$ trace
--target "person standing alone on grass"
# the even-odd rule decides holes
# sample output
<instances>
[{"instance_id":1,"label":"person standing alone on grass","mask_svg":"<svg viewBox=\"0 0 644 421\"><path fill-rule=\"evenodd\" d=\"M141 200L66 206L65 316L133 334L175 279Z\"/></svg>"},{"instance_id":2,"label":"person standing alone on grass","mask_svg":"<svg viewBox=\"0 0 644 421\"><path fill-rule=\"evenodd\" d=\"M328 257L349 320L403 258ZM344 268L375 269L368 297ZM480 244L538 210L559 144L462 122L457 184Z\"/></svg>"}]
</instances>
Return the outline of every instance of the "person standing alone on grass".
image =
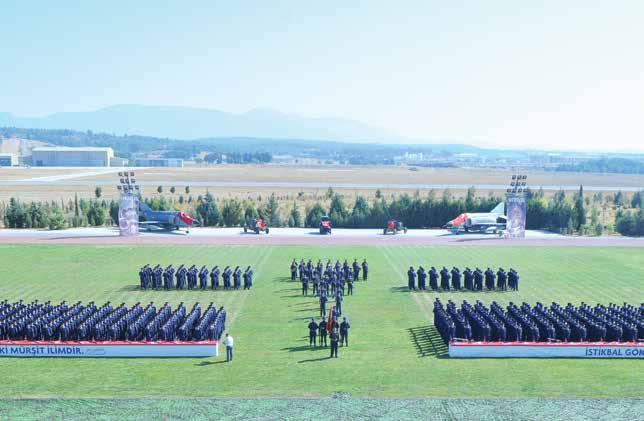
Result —
<instances>
[{"instance_id":1,"label":"person standing alone on grass","mask_svg":"<svg viewBox=\"0 0 644 421\"><path fill-rule=\"evenodd\" d=\"M227 362L231 362L233 359L233 351L234 341L233 337L226 333L226 337L225 338L224 343L226 347L227 358Z\"/></svg>"},{"instance_id":2,"label":"person standing alone on grass","mask_svg":"<svg viewBox=\"0 0 644 421\"><path fill-rule=\"evenodd\" d=\"M331 347L331 353L330 358L334 358L332 357L338 358L338 348L339 336L337 331L338 330L334 328L331 333L330 335Z\"/></svg>"}]
</instances>

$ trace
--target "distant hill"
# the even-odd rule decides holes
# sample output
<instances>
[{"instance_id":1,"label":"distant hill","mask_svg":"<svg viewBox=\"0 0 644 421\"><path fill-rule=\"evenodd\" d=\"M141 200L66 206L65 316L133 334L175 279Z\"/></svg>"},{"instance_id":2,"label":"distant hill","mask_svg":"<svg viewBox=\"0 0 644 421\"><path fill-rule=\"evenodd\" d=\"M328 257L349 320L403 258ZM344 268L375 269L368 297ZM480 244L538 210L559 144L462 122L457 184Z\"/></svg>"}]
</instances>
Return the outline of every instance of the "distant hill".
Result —
<instances>
[{"instance_id":1,"label":"distant hill","mask_svg":"<svg viewBox=\"0 0 644 421\"><path fill-rule=\"evenodd\" d=\"M119 135L130 134L163 138L188 139L226 137L249 137L332 140L354 142L401 143L406 140L385 129L349 119L333 118L307 118L266 109L257 109L241 114L233 114L216 110L166 106L118 105L94 111L58 113L43 117L33 118L18 117L8 113L0 113L0 127L40 128L45 129L65 129L111 133Z\"/></svg>"}]
</instances>

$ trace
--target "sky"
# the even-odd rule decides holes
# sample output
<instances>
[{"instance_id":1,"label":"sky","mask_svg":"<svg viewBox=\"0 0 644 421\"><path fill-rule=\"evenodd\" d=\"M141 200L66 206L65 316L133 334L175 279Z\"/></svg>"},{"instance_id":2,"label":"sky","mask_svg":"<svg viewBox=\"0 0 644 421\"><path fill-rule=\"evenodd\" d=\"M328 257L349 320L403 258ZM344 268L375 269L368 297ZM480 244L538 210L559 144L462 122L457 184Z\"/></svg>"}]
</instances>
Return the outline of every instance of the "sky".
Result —
<instances>
[{"instance_id":1,"label":"sky","mask_svg":"<svg viewBox=\"0 0 644 421\"><path fill-rule=\"evenodd\" d=\"M384 1L368 0L308 2L300 1L200 1L58 1L2 0L0 4L0 111L22 116L37 116L66 111L87 111L118 104L179 105L239 113L261 107L309 117L343 117L381 126L420 142L457 142L483 146L644 152L644 2L640 0L451 1L415 0Z\"/></svg>"}]
</instances>

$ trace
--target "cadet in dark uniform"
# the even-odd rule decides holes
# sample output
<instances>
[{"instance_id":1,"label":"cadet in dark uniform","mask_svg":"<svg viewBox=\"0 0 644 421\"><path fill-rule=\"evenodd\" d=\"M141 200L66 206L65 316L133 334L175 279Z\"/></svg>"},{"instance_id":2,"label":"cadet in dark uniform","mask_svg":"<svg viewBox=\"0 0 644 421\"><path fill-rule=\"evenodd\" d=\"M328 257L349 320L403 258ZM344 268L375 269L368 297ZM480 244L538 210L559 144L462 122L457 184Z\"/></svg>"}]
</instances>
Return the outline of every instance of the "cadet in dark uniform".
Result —
<instances>
[{"instance_id":1,"label":"cadet in dark uniform","mask_svg":"<svg viewBox=\"0 0 644 421\"><path fill-rule=\"evenodd\" d=\"M503 268L499 268L498 272L497 273L497 289L499 290L506 291L507 289L507 275Z\"/></svg>"},{"instance_id":2,"label":"cadet in dark uniform","mask_svg":"<svg viewBox=\"0 0 644 421\"><path fill-rule=\"evenodd\" d=\"M333 329L330 335L331 349L331 353L330 357L333 358L333 357L337 358L338 356L338 346L339 336L337 332L337 329Z\"/></svg>"},{"instance_id":3,"label":"cadet in dark uniform","mask_svg":"<svg viewBox=\"0 0 644 421\"><path fill-rule=\"evenodd\" d=\"M316 341L317 331L319 327L317 323L315 322L313 318L311 318L311 320L309 324L308 323L309 335L309 342L311 346L315 346L316 345Z\"/></svg>"},{"instance_id":4,"label":"cadet in dark uniform","mask_svg":"<svg viewBox=\"0 0 644 421\"><path fill-rule=\"evenodd\" d=\"M208 273L209 273L206 267L204 266L203 265L199 273L200 289L204 290L207 289L208 285Z\"/></svg>"},{"instance_id":5,"label":"cadet in dark uniform","mask_svg":"<svg viewBox=\"0 0 644 421\"><path fill-rule=\"evenodd\" d=\"M469 267L466 267L466 268L463 274L464 276L464 285L466 290L472 291L474 290L473 273Z\"/></svg>"},{"instance_id":6,"label":"cadet in dark uniform","mask_svg":"<svg viewBox=\"0 0 644 421\"><path fill-rule=\"evenodd\" d=\"M407 273L408 275L408 287L410 291L413 290L415 290L415 283L416 273L413 267L411 265Z\"/></svg>"},{"instance_id":7,"label":"cadet in dark uniform","mask_svg":"<svg viewBox=\"0 0 644 421\"><path fill-rule=\"evenodd\" d=\"M450 275L448 270L444 267L443 267L440 273L441 277L441 289L446 290L444 291L449 291L450 287L449 285L450 281Z\"/></svg>"},{"instance_id":8,"label":"cadet in dark uniform","mask_svg":"<svg viewBox=\"0 0 644 421\"><path fill-rule=\"evenodd\" d=\"M493 271L488 267L485 273L485 285L488 290L494 290L495 286L495 275Z\"/></svg>"},{"instance_id":9,"label":"cadet in dark uniform","mask_svg":"<svg viewBox=\"0 0 644 421\"><path fill-rule=\"evenodd\" d=\"M240 266L236 266L235 270L233 272L234 289L237 290L241 287L241 275L242 273L240 268L238 267Z\"/></svg>"},{"instance_id":10,"label":"cadet in dark uniform","mask_svg":"<svg viewBox=\"0 0 644 421\"><path fill-rule=\"evenodd\" d=\"M368 277L368 265L366 259L364 259L362 263L362 271L363 281L367 281Z\"/></svg>"},{"instance_id":11,"label":"cadet in dark uniform","mask_svg":"<svg viewBox=\"0 0 644 421\"><path fill-rule=\"evenodd\" d=\"M211 280L211 288L214 289L218 289L219 287L219 281L220 269L216 265L212 270L210 274Z\"/></svg>"},{"instance_id":12,"label":"cadet in dark uniform","mask_svg":"<svg viewBox=\"0 0 644 421\"><path fill-rule=\"evenodd\" d=\"M438 289L438 273L436 269L432 266L429 272L429 274L430 282L429 280L430 288L434 291Z\"/></svg>"},{"instance_id":13,"label":"cadet in dark uniform","mask_svg":"<svg viewBox=\"0 0 644 421\"><path fill-rule=\"evenodd\" d=\"M301 283L302 283L302 295L308 295L308 279L305 277L304 277ZM315 289L318 289L314 287L314 292L315 294ZM314 285L316 284L314 281Z\"/></svg>"},{"instance_id":14,"label":"cadet in dark uniform","mask_svg":"<svg viewBox=\"0 0 644 421\"><path fill-rule=\"evenodd\" d=\"M326 347L327 345L327 328L326 323L324 319L321 319L321 320L318 326L319 326L318 334L319 338L319 346L323 346Z\"/></svg>"},{"instance_id":15,"label":"cadet in dark uniform","mask_svg":"<svg viewBox=\"0 0 644 421\"><path fill-rule=\"evenodd\" d=\"M353 295L353 291L354 281L355 280L351 279L347 281L348 291L348 295Z\"/></svg>"},{"instance_id":16,"label":"cadet in dark uniform","mask_svg":"<svg viewBox=\"0 0 644 421\"><path fill-rule=\"evenodd\" d=\"M348 333L350 326L351 325L347 322L346 317L343 317L343 320L340 324L340 344L344 346L348 346Z\"/></svg>"},{"instance_id":17,"label":"cadet in dark uniform","mask_svg":"<svg viewBox=\"0 0 644 421\"><path fill-rule=\"evenodd\" d=\"M327 298L325 293L321 293L320 296L319 303L320 301L320 316L323 317L325 316L326 312L326 306Z\"/></svg>"},{"instance_id":18,"label":"cadet in dark uniform","mask_svg":"<svg viewBox=\"0 0 644 421\"><path fill-rule=\"evenodd\" d=\"M474 282L475 290L480 291L484 290L483 289L483 273L481 269L477 267L474 272Z\"/></svg>"},{"instance_id":19,"label":"cadet in dark uniform","mask_svg":"<svg viewBox=\"0 0 644 421\"><path fill-rule=\"evenodd\" d=\"M426 290L426 281L427 275L423 267L421 265L417 271L418 281L418 286L419 290Z\"/></svg>"},{"instance_id":20,"label":"cadet in dark uniform","mask_svg":"<svg viewBox=\"0 0 644 421\"><path fill-rule=\"evenodd\" d=\"M452 284L452 288L457 291L460 290L461 284L461 274L459 269L455 267L451 270Z\"/></svg>"}]
</instances>

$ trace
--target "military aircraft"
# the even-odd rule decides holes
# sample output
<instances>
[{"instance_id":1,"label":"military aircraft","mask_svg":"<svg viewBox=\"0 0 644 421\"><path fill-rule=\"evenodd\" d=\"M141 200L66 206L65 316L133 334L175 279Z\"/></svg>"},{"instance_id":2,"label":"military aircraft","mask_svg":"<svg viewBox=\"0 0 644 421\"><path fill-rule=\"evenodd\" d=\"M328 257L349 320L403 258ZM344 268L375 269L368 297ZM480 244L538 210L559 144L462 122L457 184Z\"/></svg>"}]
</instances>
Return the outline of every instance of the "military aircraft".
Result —
<instances>
[{"instance_id":1,"label":"military aircraft","mask_svg":"<svg viewBox=\"0 0 644 421\"><path fill-rule=\"evenodd\" d=\"M150 231L154 228L169 231L178 231L182 228L186 228L186 232L189 233L190 228L194 226L200 226L199 222L183 212L171 211L153 211L148 205L141 201L139 205L140 210L139 215L139 226L146 226Z\"/></svg>"},{"instance_id":2,"label":"military aircraft","mask_svg":"<svg viewBox=\"0 0 644 421\"><path fill-rule=\"evenodd\" d=\"M495 233L506 228L507 218L504 214L505 212L505 203L501 202L493 209L488 213L463 213L445 224L443 228L445 228L455 235L463 232L468 233Z\"/></svg>"}]
</instances>

